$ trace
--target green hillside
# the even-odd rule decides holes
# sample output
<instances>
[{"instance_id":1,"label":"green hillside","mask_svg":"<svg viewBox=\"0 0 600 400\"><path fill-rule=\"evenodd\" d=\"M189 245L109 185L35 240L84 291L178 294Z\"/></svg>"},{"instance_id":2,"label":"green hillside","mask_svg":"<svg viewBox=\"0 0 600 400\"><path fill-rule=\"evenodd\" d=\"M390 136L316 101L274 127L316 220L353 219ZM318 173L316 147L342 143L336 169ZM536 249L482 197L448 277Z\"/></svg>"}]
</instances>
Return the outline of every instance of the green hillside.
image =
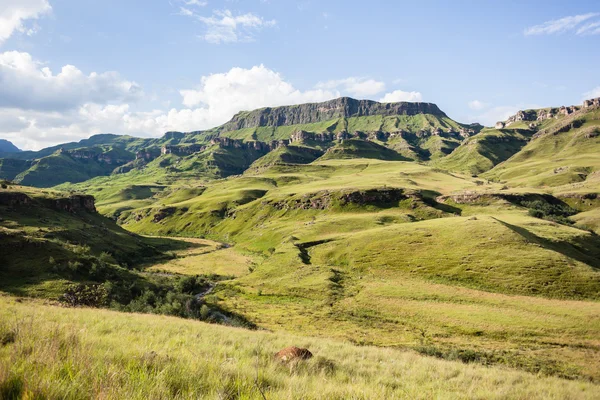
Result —
<instances>
[{"instance_id":1,"label":"green hillside","mask_svg":"<svg viewBox=\"0 0 600 400\"><path fill-rule=\"evenodd\" d=\"M33 199L33 208L5 206L0 226L12 234L6 260L11 263L2 291L53 299L82 295L68 285L80 283L79 291L102 290L104 301L99 306L116 310L164 314L279 332L285 337L293 333L342 341L347 345L386 347L441 359L505 368L528 373L597 383L600 378L600 261L598 174L596 170L597 108L572 108L562 115L550 109L521 111L496 129L454 123L431 103L394 103L391 110L375 102L356 103L344 98L330 104L292 106L241 113L226 124L213 130L183 134L171 132L144 148L103 145L59 151L28 166L32 178L39 165L47 165L45 172L67 174L71 161L78 165L78 173L96 177L76 184L62 184L50 192L7 185L6 192L23 192ZM94 195L99 213L60 212L49 199L72 196L72 192ZM120 160L112 171L86 170L80 165L107 165L107 160ZM20 252L20 247L39 242L41 251ZM20 164L6 164L5 171L18 169ZM15 179L25 180L30 175L21 173Z\"/></svg>"},{"instance_id":2,"label":"green hillside","mask_svg":"<svg viewBox=\"0 0 600 400\"><path fill-rule=\"evenodd\" d=\"M166 317L117 313L103 310L59 308L36 301L17 301L0 295L0 337L4 338L0 351L0 396L7 398L114 398L141 399L156 398L335 399L361 398L366 399L399 398L422 399L440 398L455 399L475 398L498 399L504 398L543 399L551 398L596 399L599 390L597 384L545 377L502 368L463 364L456 361L437 360L410 352L355 345L344 342L292 334L242 330ZM273 360L273 353L293 344L307 347L315 354L311 360L295 365L283 365Z\"/></svg>"},{"instance_id":3,"label":"green hillside","mask_svg":"<svg viewBox=\"0 0 600 400\"><path fill-rule=\"evenodd\" d=\"M518 153L486 174L487 177L505 181L511 185L518 186L549 187L564 191L579 190L597 191L599 187L595 177L600 169L600 162L597 155L600 150L600 111L596 108L589 111L581 111L558 120L535 134L530 142Z\"/></svg>"}]
</instances>

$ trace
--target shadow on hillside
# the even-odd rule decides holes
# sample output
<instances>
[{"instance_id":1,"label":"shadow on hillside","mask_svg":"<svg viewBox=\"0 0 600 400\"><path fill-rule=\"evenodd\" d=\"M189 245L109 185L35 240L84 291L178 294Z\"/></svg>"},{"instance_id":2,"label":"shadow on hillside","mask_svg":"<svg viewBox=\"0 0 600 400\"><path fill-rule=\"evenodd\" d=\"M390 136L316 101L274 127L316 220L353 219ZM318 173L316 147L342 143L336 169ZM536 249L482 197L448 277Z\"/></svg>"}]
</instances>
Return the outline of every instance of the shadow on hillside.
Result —
<instances>
[{"instance_id":1,"label":"shadow on hillside","mask_svg":"<svg viewBox=\"0 0 600 400\"><path fill-rule=\"evenodd\" d=\"M591 235L582 236L574 239L569 242L555 242L536 235L526 229L500 220L492 216L493 219L530 242L536 243L546 249L559 253L564 256L571 258L588 265L595 269L600 270L600 237Z\"/></svg>"},{"instance_id":2,"label":"shadow on hillside","mask_svg":"<svg viewBox=\"0 0 600 400\"><path fill-rule=\"evenodd\" d=\"M423 198L423 202L431 207L441 211L447 213L458 215L462 215L462 209L443 203L437 202L436 198L441 195L440 193L435 191L429 190L423 190L422 192Z\"/></svg>"}]
</instances>

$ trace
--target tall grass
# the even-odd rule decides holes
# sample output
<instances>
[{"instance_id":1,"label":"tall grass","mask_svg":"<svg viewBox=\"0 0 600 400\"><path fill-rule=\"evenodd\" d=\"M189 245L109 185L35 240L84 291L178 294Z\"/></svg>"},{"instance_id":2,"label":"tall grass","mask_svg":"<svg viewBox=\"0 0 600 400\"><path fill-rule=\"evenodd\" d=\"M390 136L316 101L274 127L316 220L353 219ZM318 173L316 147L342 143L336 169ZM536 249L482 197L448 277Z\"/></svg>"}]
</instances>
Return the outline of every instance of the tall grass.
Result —
<instances>
[{"instance_id":1,"label":"tall grass","mask_svg":"<svg viewBox=\"0 0 600 400\"><path fill-rule=\"evenodd\" d=\"M32 398L69 399L99 398L106 399L198 399L427 399L436 398L459 399L473 398L490 399L591 399L600 396L600 387L590 383L549 378L506 369L438 360L408 352L370 347L359 347L336 341L276 333L249 331L155 315L125 314L102 310L60 308L31 301L21 303L7 297L0 297L0 337L12 336L0 346L0 399ZM311 361L293 366L281 365L273 360L273 353L290 344L307 347L316 355Z\"/></svg>"}]
</instances>

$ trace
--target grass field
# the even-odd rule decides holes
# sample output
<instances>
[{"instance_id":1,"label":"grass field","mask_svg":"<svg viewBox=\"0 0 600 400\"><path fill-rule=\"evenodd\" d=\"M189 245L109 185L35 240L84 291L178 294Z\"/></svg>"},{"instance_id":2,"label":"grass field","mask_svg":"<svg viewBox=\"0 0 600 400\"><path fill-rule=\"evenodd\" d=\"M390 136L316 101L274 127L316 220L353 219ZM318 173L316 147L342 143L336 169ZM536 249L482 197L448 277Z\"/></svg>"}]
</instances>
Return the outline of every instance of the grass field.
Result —
<instances>
[{"instance_id":1,"label":"grass field","mask_svg":"<svg viewBox=\"0 0 600 400\"><path fill-rule=\"evenodd\" d=\"M12 343L0 349L23 366L2 381L53 397L90 391L102 397L342 398L596 398L600 379L600 248L596 158L596 113L590 112L580 124L581 114L541 122L538 136L524 123L500 130L487 129L463 142L441 136L400 136L380 141L346 140L329 148L285 147L257 159L230 150L179 158L169 154L148 164L143 170L60 187L95 194L100 212L114 220L93 220L118 236L106 238L84 232L91 220L58 215L66 229L42 226L38 210L16 214L10 208L0 227L45 243L54 236L64 241L85 233L76 250L85 249L85 240L102 245L90 248L85 257L109 259L113 254L92 256L93 251L107 252L106 245L119 237L117 259L143 243L170 251L160 259L132 260L135 279L142 278L145 286L128 285L119 289L136 293L114 307L119 310L170 314L223 323L231 323L272 331L246 331L160 317L111 313L88 309L68 310L2 298L18 325L31 318L58 334L54 340L47 331L35 332L34 339L43 343L76 337L67 370L47 363L35 370L32 357ZM292 371L271 362L270 354L292 343L315 349L316 358ZM408 121L375 117L319 125L318 129L392 129ZM64 275L19 289L17 278L9 288L12 294L54 297L68 282ZM263 128L228 132L231 137L285 137L290 129ZM443 120L413 119L411 129L446 127ZM14 256L13 277L21 267L31 268L26 256ZM243 174L217 179L223 171L236 171L253 163ZM106 349L120 337L132 346L119 345L112 355ZM43 250L34 252L41 265L48 257ZM98 371L94 378L81 375L83 368ZM412 159L436 161L417 162L398 157L392 148ZM199 164L211 167L210 174L193 169ZM53 378L64 382L53 389L47 382ZM126 370L127 378L116 378L118 372ZM418 140L419 149L408 142Z\"/></svg>"},{"instance_id":2,"label":"grass field","mask_svg":"<svg viewBox=\"0 0 600 400\"><path fill-rule=\"evenodd\" d=\"M28 300L18 302L9 297L0 296L0 321L0 398L46 398L77 399L81 398L128 399L192 398L261 399L435 399L595 399L600 393L600 388L596 384L551 378L501 368L439 360L409 352L365 346L355 346L343 342L293 334L242 330L167 317L121 313L91 309L67 309ZM273 361L273 353L290 345L306 346L315 354L314 358L300 365L285 366Z\"/></svg>"},{"instance_id":3,"label":"grass field","mask_svg":"<svg viewBox=\"0 0 600 400\"><path fill-rule=\"evenodd\" d=\"M191 247L175 251L176 259L153 265L146 271L159 272L165 272L186 275L208 275L213 274L225 277L240 277L250 273L254 264L251 257L240 254L234 249L228 247L224 244L209 240L201 239L185 238L180 240L191 244Z\"/></svg>"}]
</instances>

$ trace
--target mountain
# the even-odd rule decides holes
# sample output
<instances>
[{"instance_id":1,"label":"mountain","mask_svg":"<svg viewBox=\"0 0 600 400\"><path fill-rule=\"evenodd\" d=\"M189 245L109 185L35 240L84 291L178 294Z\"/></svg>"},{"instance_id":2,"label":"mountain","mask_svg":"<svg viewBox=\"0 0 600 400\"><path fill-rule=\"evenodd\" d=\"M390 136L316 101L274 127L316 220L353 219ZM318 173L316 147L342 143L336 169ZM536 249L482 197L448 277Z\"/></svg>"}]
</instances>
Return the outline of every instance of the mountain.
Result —
<instances>
[{"instance_id":1,"label":"mountain","mask_svg":"<svg viewBox=\"0 0 600 400\"><path fill-rule=\"evenodd\" d=\"M504 180L508 183L527 185L531 183L527 178L538 178L537 186L553 186L581 182L583 176L594 172L600 167L595 156L598 144L597 133L600 124L598 120L600 99L587 100L580 106L567 106L520 111L506 121L498 122L494 128L486 128L477 135L464 141L459 147L448 156L435 162L435 166L455 171L479 174L489 171L485 176L494 179ZM518 182L517 178L522 176L523 180Z\"/></svg>"},{"instance_id":2,"label":"mountain","mask_svg":"<svg viewBox=\"0 0 600 400\"><path fill-rule=\"evenodd\" d=\"M584 102L584 107L560 108L556 118L539 120L548 114L548 110L534 110L528 114L516 116L517 120L512 123L510 127L528 124L533 124L530 129L534 132L527 144L512 156L485 174L489 178L504 181L513 186L552 187L564 192L600 191L600 160L598 156L600 149L600 99ZM550 109L550 113L554 114L555 110Z\"/></svg>"},{"instance_id":3,"label":"mountain","mask_svg":"<svg viewBox=\"0 0 600 400\"><path fill-rule=\"evenodd\" d=\"M147 175L168 177L174 174L187 174L203 179L221 178L242 173L255 162L275 150L289 147L291 152L299 153L309 149L310 154L324 153L331 148L326 157L347 156L347 149L340 153L336 147L339 142L350 139L360 140L363 150L354 156L388 159L428 160L446 156L461 144L464 139L477 134L482 127L478 125L465 125L453 121L433 103L385 103L347 98L340 98L326 102L269 108L237 113L228 123L210 130L186 133L169 132L159 139L143 139L107 134L93 136L86 140L52 147L36 152L26 152L4 155L4 159L23 161L0 161L0 177L31 186L48 187L67 182L77 183L99 176L137 171ZM271 155L268 159L277 163L277 157ZM302 156L295 161L304 162Z\"/></svg>"},{"instance_id":4,"label":"mountain","mask_svg":"<svg viewBox=\"0 0 600 400\"><path fill-rule=\"evenodd\" d=\"M339 98L331 102L264 109L241 113L219 128L187 133L169 132L157 140L107 136L57 149L34 160L3 159L4 171L26 170L15 179L43 182L77 170L76 179L99 175L79 183L65 183L50 190L16 187L5 181L6 190L41 198L30 206L9 201L2 209L1 232L17 237L9 242L10 292L49 298L81 298L66 283L82 285L82 291L108 290L111 302L101 304L117 310L167 314L207 321L346 341L356 345L393 347L436 358L517 369L537 374L596 382L600 379L599 323L600 277L600 199L596 183L598 104L522 111L494 128L456 123L432 104L386 104ZM49 197L68 198L81 195L93 197L98 212L57 210ZM63 249L52 263L44 260L56 244ZM127 247L137 254L151 253L148 259L127 258Z\"/></svg>"},{"instance_id":5,"label":"mountain","mask_svg":"<svg viewBox=\"0 0 600 400\"><path fill-rule=\"evenodd\" d=\"M3 153L17 153L21 151L21 150L17 148L14 144L7 140L1 139L0 140L0 154Z\"/></svg>"}]
</instances>

